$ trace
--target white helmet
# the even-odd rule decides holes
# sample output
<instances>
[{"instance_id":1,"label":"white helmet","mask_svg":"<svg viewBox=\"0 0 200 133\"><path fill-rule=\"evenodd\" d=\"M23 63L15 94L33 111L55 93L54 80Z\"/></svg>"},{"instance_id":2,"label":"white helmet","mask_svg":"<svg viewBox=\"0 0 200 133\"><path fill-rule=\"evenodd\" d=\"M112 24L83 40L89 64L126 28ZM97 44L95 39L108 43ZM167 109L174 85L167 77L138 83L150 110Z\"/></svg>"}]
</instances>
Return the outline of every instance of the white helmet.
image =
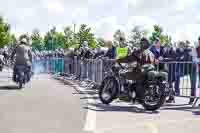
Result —
<instances>
[{"instance_id":1,"label":"white helmet","mask_svg":"<svg viewBox=\"0 0 200 133\"><path fill-rule=\"evenodd\" d=\"M22 38L20 41L21 44L28 44L28 43L26 38Z\"/></svg>"}]
</instances>

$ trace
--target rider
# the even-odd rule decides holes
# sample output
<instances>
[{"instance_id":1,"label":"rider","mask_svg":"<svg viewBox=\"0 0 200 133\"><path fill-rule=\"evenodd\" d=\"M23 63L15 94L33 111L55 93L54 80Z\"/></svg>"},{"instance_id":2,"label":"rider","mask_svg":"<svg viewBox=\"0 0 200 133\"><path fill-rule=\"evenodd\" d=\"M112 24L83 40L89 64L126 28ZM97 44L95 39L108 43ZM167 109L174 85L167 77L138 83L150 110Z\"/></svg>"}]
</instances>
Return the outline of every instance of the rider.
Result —
<instances>
[{"instance_id":1,"label":"rider","mask_svg":"<svg viewBox=\"0 0 200 133\"><path fill-rule=\"evenodd\" d=\"M127 79L132 80L140 80L142 78L141 71L141 66L145 64L151 64L158 63L158 60L156 60L153 54L149 49L150 44L148 40L146 38L142 38L140 42L141 42L140 49L133 51L132 54L124 58L120 59L117 60L118 63L128 63L137 62L137 67L131 72L126 73L126 75Z\"/></svg>"},{"instance_id":2,"label":"rider","mask_svg":"<svg viewBox=\"0 0 200 133\"><path fill-rule=\"evenodd\" d=\"M25 35L21 35L19 38L19 43L15 48L11 56L12 61L15 55L14 71L13 72L13 80L16 81L16 66L19 65L24 65L28 67L29 69L28 77L28 81L30 80L31 76L31 72L32 58L32 54L31 47L29 42L29 38L28 36L24 34Z\"/></svg>"},{"instance_id":3,"label":"rider","mask_svg":"<svg viewBox=\"0 0 200 133\"><path fill-rule=\"evenodd\" d=\"M122 63L137 63L136 67L133 68L131 72L126 72L124 76L125 76L126 79L130 80L137 81L138 85L138 89L141 93L139 94L143 94L142 83L144 80L144 76L141 70L141 66L145 64L151 64L158 63L158 60L156 60L153 54L149 49L150 44L148 40L146 38L142 38L140 41L141 45L140 44L140 49L133 51L131 55L128 56L121 59L119 59L115 62Z\"/></svg>"}]
</instances>

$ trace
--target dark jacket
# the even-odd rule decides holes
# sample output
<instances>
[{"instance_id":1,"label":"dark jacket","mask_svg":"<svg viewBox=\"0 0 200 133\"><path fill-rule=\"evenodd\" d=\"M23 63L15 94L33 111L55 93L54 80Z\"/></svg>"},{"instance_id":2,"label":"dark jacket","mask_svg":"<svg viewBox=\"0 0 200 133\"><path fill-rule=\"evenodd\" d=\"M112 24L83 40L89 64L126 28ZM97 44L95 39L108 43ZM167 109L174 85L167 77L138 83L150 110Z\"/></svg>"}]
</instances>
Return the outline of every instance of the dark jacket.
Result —
<instances>
[{"instance_id":1,"label":"dark jacket","mask_svg":"<svg viewBox=\"0 0 200 133\"><path fill-rule=\"evenodd\" d=\"M11 56L12 60L16 54L15 62L15 65L31 65L32 63L32 54L30 46L25 45L23 44L19 45L14 49L14 50Z\"/></svg>"},{"instance_id":2,"label":"dark jacket","mask_svg":"<svg viewBox=\"0 0 200 133\"><path fill-rule=\"evenodd\" d=\"M179 48L176 50L176 61L181 62L183 63L178 63L177 62L176 68L177 68L176 72L179 72L180 75L189 74L192 72L192 63L184 63L185 62L192 61L192 56L190 55L191 49L187 48L183 49Z\"/></svg>"},{"instance_id":3,"label":"dark jacket","mask_svg":"<svg viewBox=\"0 0 200 133\"><path fill-rule=\"evenodd\" d=\"M116 47L112 47L111 49L108 49L107 54L106 52L105 57L108 57L110 59L115 59L116 55Z\"/></svg>"},{"instance_id":4,"label":"dark jacket","mask_svg":"<svg viewBox=\"0 0 200 133\"><path fill-rule=\"evenodd\" d=\"M165 54L166 54L164 50L164 47L160 47L160 51L157 51L156 47L153 45L150 49L150 51L154 54L155 58L155 59L159 59L159 57L161 57L165 58ZM164 63L161 63L158 65L155 66L158 67L159 70L164 70Z\"/></svg>"},{"instance_id":5,"label":"dark jacket","mask_svg":"<svg viewBox=\"0 0 200 133\"><path fill-rule=\"evenodd\" d=\"M147 53L141 50L135 50L137 51L133 51L131 55L121 59L118 59L117 62L122 63L131 63L136 61L137 62L137 66L136 68L132 68L134 69L130 72L127 72L126 74L126 78L130 80L142 80L144 77L141 71L141 66L145 64L150 64L155 61L154 57L152 61L151 53L152 54L150 51Z\"/></svg>"},{"instance_id":6,"label":"dark jacket","mask_svg":"<svg viewBox=\"0 0 200 133\"><path fill-rule=\"evenodd\" d=\"M150 51L154 54L156 59L158 59L161 55L163 58L164 54L164 48L162 47L160 47L160 52L157 51L155 46L152 46L150 49Z\"/></svg>"},{"instance_id":7,"label":"dark jacket","mask_svg":"<svg viewBox=\"0 0 200 133\"><path fill-rule=\"evenodd\" d=\"M196 49L197 54L197 58L200 59L200 47L199 45ZM199 70L200 68L200 63L199 65Z\"/></svg>"}]
</instances>

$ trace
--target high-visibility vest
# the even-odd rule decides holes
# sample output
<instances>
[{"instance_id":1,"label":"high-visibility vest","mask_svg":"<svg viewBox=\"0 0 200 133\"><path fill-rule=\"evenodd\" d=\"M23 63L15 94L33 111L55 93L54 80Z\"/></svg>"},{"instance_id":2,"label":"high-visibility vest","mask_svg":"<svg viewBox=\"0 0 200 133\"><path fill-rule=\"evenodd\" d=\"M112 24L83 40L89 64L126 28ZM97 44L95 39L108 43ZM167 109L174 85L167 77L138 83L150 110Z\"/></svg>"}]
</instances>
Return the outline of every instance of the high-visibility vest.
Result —
<instances>
[{"instance_id":1,"label":"high-visibility vest","mask_svg":"<svg viewBox=\"0 0 200 133\"><path fill-rule=\"evenodd\" d=\"M125 57L128 56L128 48L116 48L116 55L117 59L120 59Z\"/></svg>"}]
</instances>

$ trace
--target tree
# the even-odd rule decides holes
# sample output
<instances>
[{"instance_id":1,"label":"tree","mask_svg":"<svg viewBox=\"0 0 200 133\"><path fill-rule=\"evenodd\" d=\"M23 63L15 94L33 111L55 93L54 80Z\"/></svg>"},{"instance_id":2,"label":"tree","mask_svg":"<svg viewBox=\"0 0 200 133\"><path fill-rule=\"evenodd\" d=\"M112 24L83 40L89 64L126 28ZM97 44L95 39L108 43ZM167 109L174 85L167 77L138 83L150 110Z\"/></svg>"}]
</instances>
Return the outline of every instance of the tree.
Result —
<instances>
[{"instance_id":1,"label":"tree","mask_svg":"<svg viewBox=\"0 0 200 133\"><path fill-rule=\"evenodd\" d=\"M59 32L57 32L55 27L54 27L49 31L47 32L44 38L44 44L46 49L49 50L55 50L59 48L65 48L65 35L63 33Z\"/></svg>"},{"instance_id":2,"label":"tree","mask_svg":"<svg viewBox=\"0 0 200 133\"><path fill-rule=\"evenodd\" d=\"M40 51L44 49L43 39L40 34L40 31L38 29L34 29L31 36L32 42L32 48L35 50L39 50Z\"/></svg>"},{"instance_id":3,"label":"tree","mask_svg":"<svg viewBox=\"0 0 200 133\"><path fill-rule=\"evenodd\" d=\"M159 25L155 25L153 26L154 28L154 32L153 30L151 37L150 35L150 39L149 39L152 44L153 44L156 39L161 37L162 31L163 31L161 27Z\"/></svg>"},{"instance_id":4,"label":"tree","mask_svg":"<svg viewBox=\"0 0 200 133\"><path fill-rule=\"evenodd\" d=\"M102 38L97 38L97 47L104 47L106 43L106 41Z\"/></svg>"},{"instance_id":5,"label":"tree","mask_svg":"<svg viewBox=\"0 0 200 133\"><path fill-rule=\"evenodd\" d=\"M65 48L65 35L61 32L56 32L55 35L55 41L54 44L55 42L54 46L55 44L55 49Z\"/></svg>"},{"instance_id":6,"label":"tree","mask_svg":"<svg viewBox=\"0 0 200 133\"><path fill-rule=\"evenodd\" d=\"M114 36L114 44L120 46L120 47L124 47L127 46L126 42L125 33L123 32L119 29L114 33L113 38Z\"/></svg>"},{"instance_id":7,"label":"tree","mask_svg":"<svg viewBox=\"0 0 200 133\"><path fill-rule=\"evenodd\" d=\"M167 35L164 35L163 32L163 28L158 25L154 25L154 30L151 36L150 35L150 40L152 44L153 44L157 37L158 38L159 38L161 42L162 45L170 45L171 43L171 37Z\"/></svg>"},{"instance_id":8,"label":"tree","mask_svg":"<svg viewBox=\"0 0 200 133\"><path fill-rule=\"evenodd\" d=\"M96 47L95 44L96 46L94 34L91 32L91 28L84 24L81 24L81 25L77 34L76 34L78 41L79 39L79 44L81 44L85 41L87 41L90 47L94 47L92 48Z\"/></svg>"},{"instance_id":9,"label":"tree","mask_svg":"<svg viewBox=\"0 0 200 133\"><path fill-rule=\"evenodd\" d=\"M9 44L10 42L10 36L11 38L10 29L10 25L4 21L3 17L0 16L0 48L4 47L4 46Z\"/></svg>"},{"instance_id":10,"label":"tree","mask_svg":"<svg viewBox=\"0 0 200 133\"><path fill-rule=\"evenodd\" d=\"M162 35L160 36L161 44L162 44L166 46L170 46L171 44L172 39L171 36L166 35Z\"/></svg>"},{"instance_id":11,"label":"tree","mask_svg":"<svg viewBox=\"0 0 200 133\"><path fill-rule=\"evenodd\" d=\"M140 47L140 40L143 38L141 37L145 37L147 33L147 31L140 28L142 27L139 26L135 26L131 32L130 39L129 43L133 44L131 45L135 47Z\"/></svg>"},{"instance_id":12,"label":"tree","mask_svg":"<svg viewBox=\"0 0 200 133\"><path fill-rule=\"evenodd\" d=\"M68 27L65 27L64 31L65 41L65 48L71 47L71 46L75 44L74 38L75 40L74 36L75 32L74 34L73 31L72 31L70 26L66 26Z\"/></svg>"},{"instance_id":13,"label":"tree","mask_svg":"<svg viewBox=\"0 0 200 133\"><path fill-rule=\"evenodd\" d=\"M52 50L53 49L52 44L53 46L52 36L49 30L44 37L44 45L46 50Z\"/></svg>"}]
</instances>

